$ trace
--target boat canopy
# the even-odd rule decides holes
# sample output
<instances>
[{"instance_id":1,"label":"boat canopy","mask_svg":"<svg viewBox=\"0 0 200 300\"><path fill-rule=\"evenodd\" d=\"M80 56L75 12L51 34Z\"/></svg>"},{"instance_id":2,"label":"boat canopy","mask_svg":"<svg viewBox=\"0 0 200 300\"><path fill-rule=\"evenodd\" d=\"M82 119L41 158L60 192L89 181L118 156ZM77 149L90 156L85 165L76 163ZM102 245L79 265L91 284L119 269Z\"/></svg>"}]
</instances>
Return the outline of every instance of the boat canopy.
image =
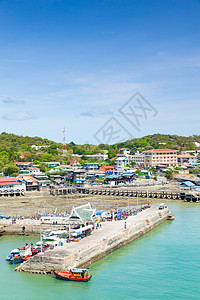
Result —
<instances>
[{"instance_id":1,"label":"boat canopy","mask_svg":"<svg viewBox=\"0 0 200 300\"><path fill-rule=\"evenodd\" d=\"M11 254L15 253L19 253L19 249L13 249L11 252Z\"/></svg>"},{"instance_id":2,"label":"boat canopy","mask_svg":"<svg viewBox=\"0 0 200 300\"><path fill-rule=\"evenodd\" d=\"M90 269L88 268L86 269L72 269L71 272L74 273L84 273L88 271Z\"/></svg>"}]
</instances>

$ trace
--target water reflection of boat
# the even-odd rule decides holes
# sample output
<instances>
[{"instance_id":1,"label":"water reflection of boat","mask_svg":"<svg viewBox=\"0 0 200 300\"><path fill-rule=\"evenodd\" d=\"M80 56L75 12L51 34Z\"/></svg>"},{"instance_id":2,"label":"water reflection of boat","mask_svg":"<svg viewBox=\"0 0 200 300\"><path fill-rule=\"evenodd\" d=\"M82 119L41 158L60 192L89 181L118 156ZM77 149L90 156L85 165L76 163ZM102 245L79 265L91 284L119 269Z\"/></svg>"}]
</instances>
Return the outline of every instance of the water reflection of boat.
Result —
<instances>
[{"instance_id":1,"label":"water reflection of boat","mask_svg":"<svg viewBox=\"0 0 200 300\"><path fill-rule=\"evenodd\" d=\"M55 274L57 278L64 280L71 281L78 281L85 282L90 280L92 276L93 275L89 275L88 272L89 269L88 268L86 269L72 269L68 272L64 272L56 270L54 273Z\"/></svg>"}]
</instances>

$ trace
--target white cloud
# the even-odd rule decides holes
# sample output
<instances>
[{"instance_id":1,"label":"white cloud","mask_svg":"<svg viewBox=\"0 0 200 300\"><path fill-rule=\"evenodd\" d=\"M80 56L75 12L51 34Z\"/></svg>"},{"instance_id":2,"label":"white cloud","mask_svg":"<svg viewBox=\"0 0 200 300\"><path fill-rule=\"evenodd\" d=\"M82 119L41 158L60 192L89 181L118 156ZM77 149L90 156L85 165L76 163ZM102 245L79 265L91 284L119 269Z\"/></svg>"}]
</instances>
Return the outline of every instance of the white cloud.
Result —
<instances>
[{"instance_id":1,"label":"white cloud","mask_svg":"<svg viewBox=\"0 0 200 300\"><path fill-rule=\"evenodd\" d=\"M7 113L1 117L1 119L11 121L23 121L36 119L36 118L32 112L16 112L18 113L13 113L9 114Z\"/></svg>"}]
</instances>

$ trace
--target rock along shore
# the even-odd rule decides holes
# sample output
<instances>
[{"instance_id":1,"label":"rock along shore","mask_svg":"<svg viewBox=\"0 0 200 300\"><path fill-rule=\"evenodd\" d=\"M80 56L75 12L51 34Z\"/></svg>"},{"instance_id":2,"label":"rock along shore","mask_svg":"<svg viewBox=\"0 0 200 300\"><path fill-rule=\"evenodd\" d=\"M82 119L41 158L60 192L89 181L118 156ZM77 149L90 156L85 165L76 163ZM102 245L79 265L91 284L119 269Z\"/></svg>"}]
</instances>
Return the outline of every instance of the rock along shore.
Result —
<instances>
[{"instance_id":1,"label":"rock along shore","mask_svg":"<svg viewBox=\"0 0 200 300\"><path fill-rule=\"evenodd\" d=\"M63 246L59 246L42 254L38 254L33 257L16 268L16 271L22 271L31 273L50 274L55 270L68 270L75 267L87 267L110 253L129 243L153 229L165 221L170 213L169 209L158 210L158 207L152 207L141 212L137 215L128 217L126 221L126 228L124 228L125 220L102 223L102 228L93 231L92 235L85 238L78 242L65 243Z\"/></svg>"}]
</instances>

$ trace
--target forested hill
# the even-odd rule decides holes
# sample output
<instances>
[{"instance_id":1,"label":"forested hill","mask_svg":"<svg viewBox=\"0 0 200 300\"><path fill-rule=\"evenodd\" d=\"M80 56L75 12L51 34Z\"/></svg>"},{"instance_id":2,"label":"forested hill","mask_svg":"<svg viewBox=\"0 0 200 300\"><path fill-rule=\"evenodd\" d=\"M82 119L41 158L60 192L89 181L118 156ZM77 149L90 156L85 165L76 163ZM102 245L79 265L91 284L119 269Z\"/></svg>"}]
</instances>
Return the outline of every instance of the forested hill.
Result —
<instances>
[{"instance_id":1,"label":"forested hill","mask_svg":"<svg viewBox=\"0 0 200 300\"><path fill-rule=\"evenodd\" d=\"M148 148L161 149L166 148L171 149L169 148L180 150L195 150L199 148L200 148L198 144L200 144L200 135L195 135L187 137L183 136L174 135L160 134L153 134L155 135L150 135L140 138L133 139L122 143L118 144L118 147L136 148Z\"/></svg>"},{"instance_id":2,"label":"forested hill","mask_svg":"<svg viewBox=\"0 0 200 300\"><path fill-rule=\"evenodd\" d=\"M12 161L29 161L36 160L41 162L48 161L59 161L66 164L70 162L74 159L71 154L88 155L97 153L101 153L106 150L108 151L109 158L114 157L119 152L119 148L126 147L131 149L131 153L134 154L137 150L141 151L156 148L170 148L180 150L193 150L200 149L200 136L195 135L188 137L173 135L156 134L130 140L125 142L112 145L103 144L97 145L93 145L89 144L79 145L72 142L67 145L67 150L68 152L66 156L62 156L62 144L50 140L37 137L20 136L3 132L0 136L0 167ZM31 145L46 146L37 150L36 150L31 147ZM85 156L83 159L88 160Z\"/></svg>"}]
</instances>

